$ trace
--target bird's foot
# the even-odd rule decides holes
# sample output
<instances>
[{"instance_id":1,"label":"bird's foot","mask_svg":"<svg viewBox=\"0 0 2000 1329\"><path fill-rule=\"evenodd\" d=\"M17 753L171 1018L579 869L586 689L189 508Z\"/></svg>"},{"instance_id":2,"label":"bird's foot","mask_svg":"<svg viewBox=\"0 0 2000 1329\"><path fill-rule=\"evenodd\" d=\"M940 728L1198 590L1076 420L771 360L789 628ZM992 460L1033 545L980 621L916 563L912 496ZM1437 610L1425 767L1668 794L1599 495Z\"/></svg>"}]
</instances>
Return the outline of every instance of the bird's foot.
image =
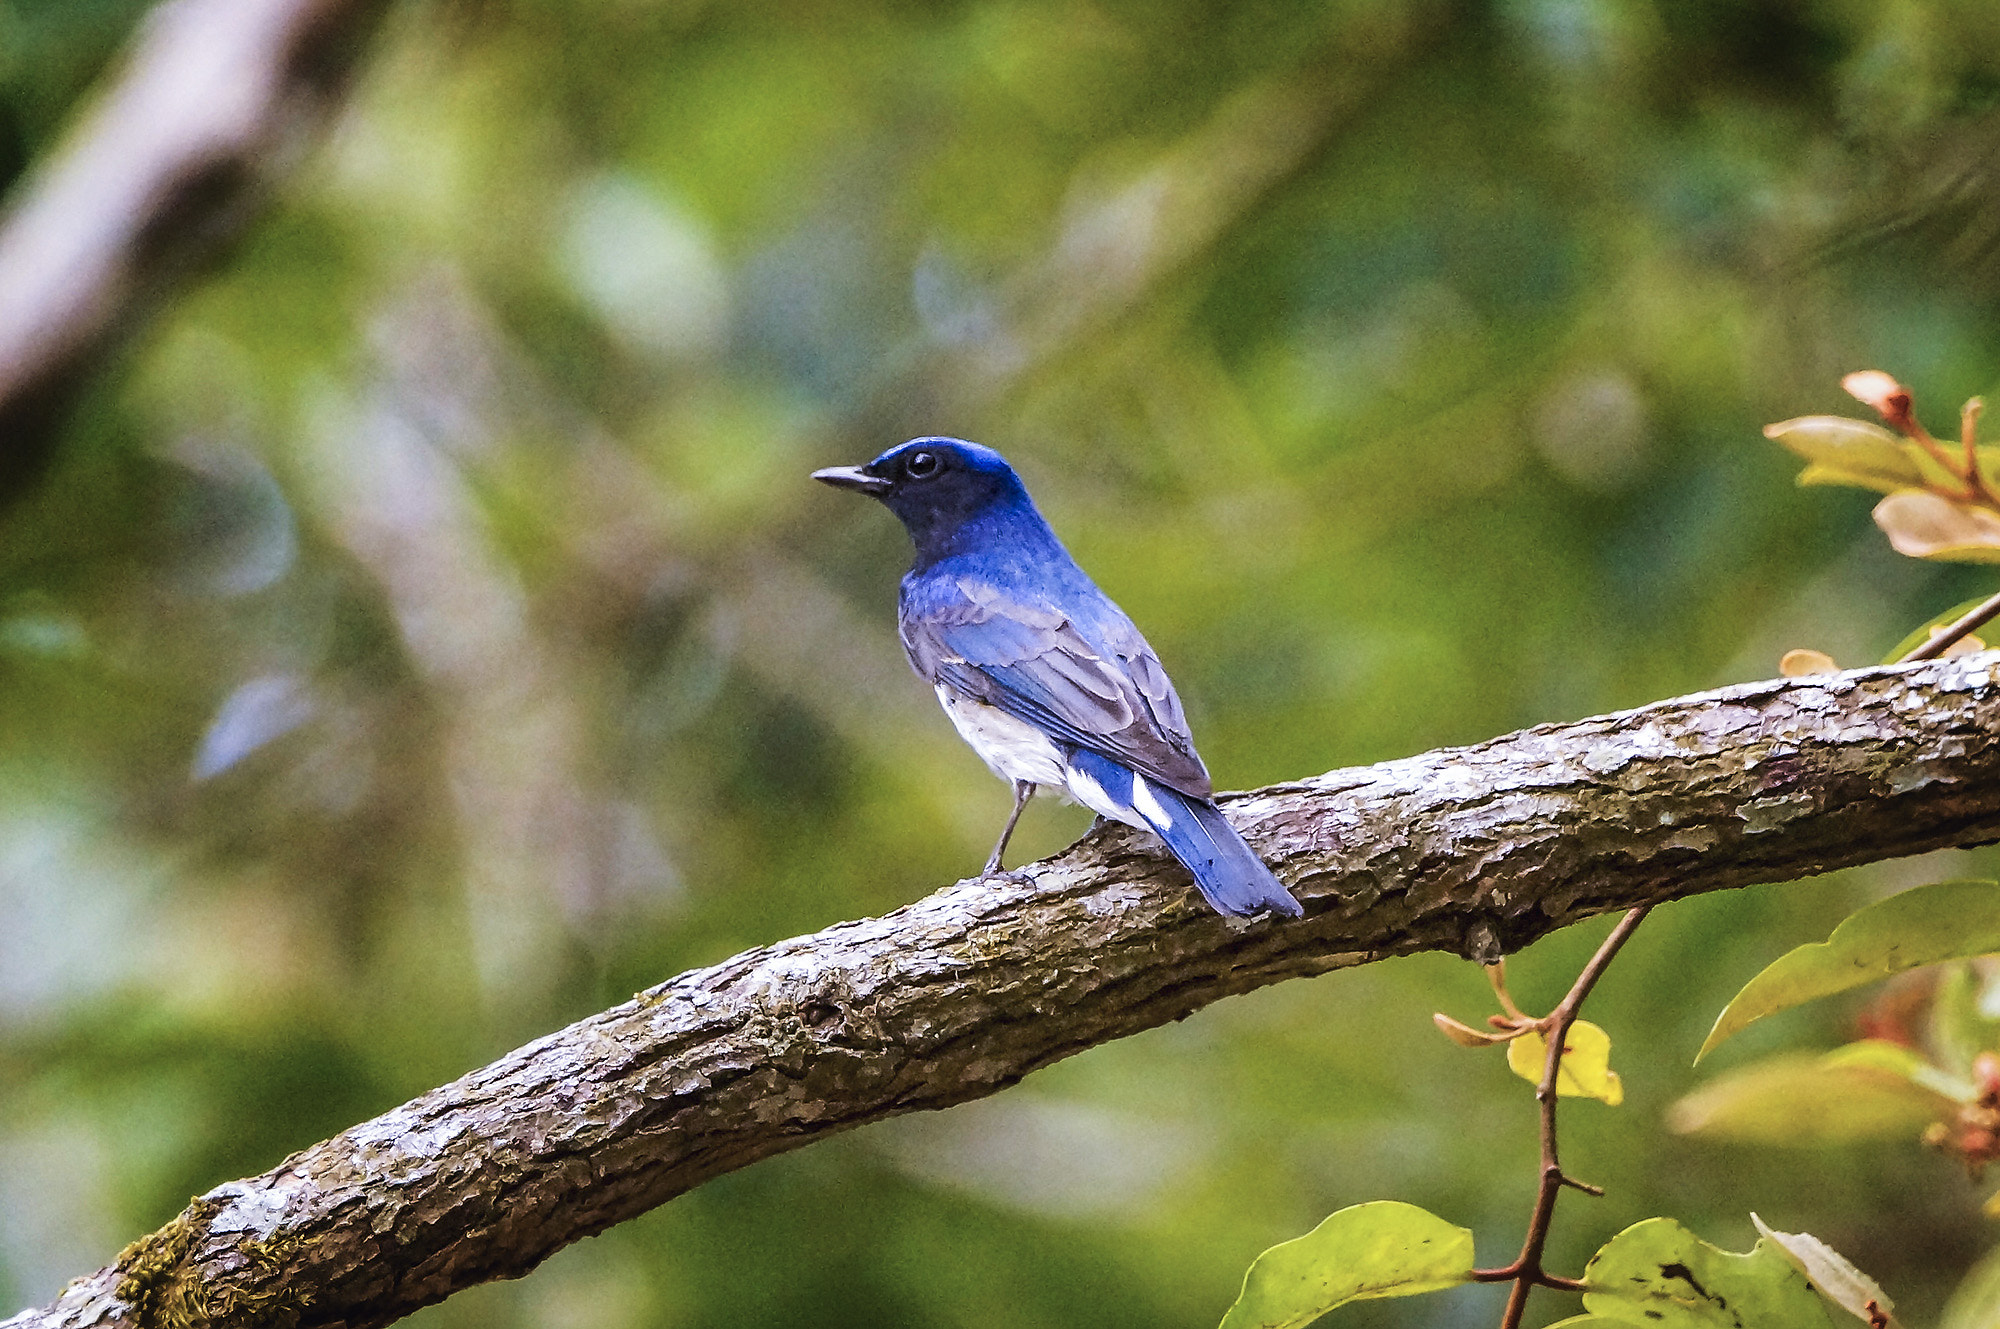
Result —
<instances>
[{"instance_id":1,"label":"bird's foot","mask_svg":"<svg viewBox=\"0 0 2000 1329\"><path fill-rule=\"evenodd\" d=\"M990 863L979 875L979 880L1001 882L1018 885L1031 885L1034 880L1033 876L1024 869L1007 870Z\"/></svg>"}]
</instances>

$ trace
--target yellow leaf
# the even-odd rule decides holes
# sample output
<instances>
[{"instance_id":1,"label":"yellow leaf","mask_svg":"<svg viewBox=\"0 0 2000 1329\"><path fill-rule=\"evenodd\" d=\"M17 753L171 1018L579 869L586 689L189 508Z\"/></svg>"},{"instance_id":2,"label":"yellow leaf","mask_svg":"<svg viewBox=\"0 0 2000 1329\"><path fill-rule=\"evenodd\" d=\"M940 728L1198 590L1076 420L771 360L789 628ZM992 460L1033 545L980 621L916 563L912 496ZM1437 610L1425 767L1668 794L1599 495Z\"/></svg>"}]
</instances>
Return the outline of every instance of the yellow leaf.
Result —
<instances>
[{"instance_id":1,"label":"yellow leaf","mask_svg":"<svg viewBox=\"0 0 2000 1329\"><path fill-rule=\"evenodd\" d=\"M1621 1078L1609 1068L1610 1038L1600 1027L1580 1019L1572 1025L1566 1039L1557 1080L1558 1096L1593 1097L1615 1107L1623 1101ZM1509 1068L1530 1082L1539 1085L1545 1069L1548 1048L1543 1034L1532 1030L1508 1043Z\"/></svg>"},{"instance_id":2,"label":"yellow leaf","mask_svg":"<svg viewBox=\"0 0 2000 1329\"><path fill-rule=\"evenodd\" d=\"M1820 651L1801 648L1787 651L1779 663L1780 674L1785 677L1795 677L1838 672L1839 667L1830 656Z\"/></svg>"},{"instance_id":3,"label":"yellow leaf","mask_svg":"<svg viewBox=\"0 0 2000 1329\"><path fill-rule=\"evenodd\" d=\"M1952 501L1929 491L1903 490L1886 496L1874 509L1874 519L1897 551L1911 557L1972 562L2000 562L2000 514Z\"/></svg>"},{"instance_id":4,"label":"yellow leaf","mask_svg":"<svg viewBox=\"0 0 2000 1329\"><path fill-rule=\"evenodd\" d=\"M1825 487L1838 486L1871 489L1884 494L1893 493L1913 486L1902 478L1890 478L1878 473L1853 468L1820 463L1809 463L1798 475L1796 482L1800 487ZM1919 468L1921 485L1931 483L1932 479Z\"/></svg>"}]
</instances>

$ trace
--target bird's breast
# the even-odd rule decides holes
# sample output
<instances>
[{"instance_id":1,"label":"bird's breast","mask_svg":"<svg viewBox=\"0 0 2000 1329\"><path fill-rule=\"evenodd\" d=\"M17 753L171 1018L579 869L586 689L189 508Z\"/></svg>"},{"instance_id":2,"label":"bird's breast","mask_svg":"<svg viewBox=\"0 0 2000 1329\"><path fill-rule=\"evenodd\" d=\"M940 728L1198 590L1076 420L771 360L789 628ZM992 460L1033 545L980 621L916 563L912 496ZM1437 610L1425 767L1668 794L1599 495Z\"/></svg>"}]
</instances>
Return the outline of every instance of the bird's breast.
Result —
<instances>
[{"instance_id":1,"label":"bird's breast","mask_svg":"<svg viewBox=\"0 0 2000 1329\"><path fill-rule=\"evenodd\" d=\"M935 689L943 709L963 739L992 771L1002 779L1061 787L1065 785L1065 773L1061 753L1053 741L1037 728L991 705L963 695L945 684L938 684Z\"/></svg>"}]
</instances>

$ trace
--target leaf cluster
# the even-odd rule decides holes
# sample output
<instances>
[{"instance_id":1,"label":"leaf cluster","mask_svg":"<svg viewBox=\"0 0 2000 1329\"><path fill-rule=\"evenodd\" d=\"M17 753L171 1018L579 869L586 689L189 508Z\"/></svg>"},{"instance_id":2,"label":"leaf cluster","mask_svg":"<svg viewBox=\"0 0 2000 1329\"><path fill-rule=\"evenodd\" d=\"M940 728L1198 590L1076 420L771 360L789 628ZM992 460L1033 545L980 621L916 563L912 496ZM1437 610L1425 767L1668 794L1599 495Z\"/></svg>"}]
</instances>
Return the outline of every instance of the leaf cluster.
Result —
<instances>
[{"instance_id":1,"label":"leaf cluster","mask_svg":"<svg viewBox=\"0 0 2000 1329\"><path fill-rule=\"evenodd\" d=\"M1922 1004L1879 1014L1868 1035L1823 1056L1780 1055L1741 1066L1675 1103L1668 1120L1683 1133L1790 1146L1873 1138L1917 1138L1960 1159L1975 1181L2000 1154L2000 968L1986 959L2000 950L2000 881L1947 881L1902 892L1856 911L1826 941L1798 947L1760 971L1719 1013L1696 1061L1758 1020L1804 1003L1931 966L1933 980ZM1585 1313L1559 1322L1562 1327L1639 1325L1670 1329L1752 1324L1778 1329L1832 1326L1835 1307L1878 1329L1896 1327L1893 1301L1880 1285L1815 1235L1777 1232L1752 1214L1761 1238L1749 1253L1731 1254L1709 1245L1669 1218L1648 1219L1624 1230L1600 1249L1574 1283L1527 1269L1539 1284L1580 1291ZM1223 1329L1295 1329L1354 1300L1415 1295L1473 1282L1523 1277L1521 1265L1493 1272L1475 1267L1472 1233L1411 1205L1382 1202L1340 1210L1308 1234L1267 1251L1252 1265ZM1448 1037L1469 1048L1505 1045L1511 1069L1559 1095L1592 1097L1615 1107L1623 1099L1622 1083L1609 1067L1609 1035L1582 1020L1568 1026L1560 1059L1549 1062L1545 1035L1559 1016L1528 1017L1508 994L1500 965L1488 969L1504 1012L1488 1018L1489 1034L1439 1013L1433 1020ZM1946 1316L1950 1326L1988 1325L2000 1319L2000 1277L1984 1264L1967 1276ZM1554 1168L1552 1115L1544 1121L1544 1167ZM1527 1258L1539 1259L1539 1237L1531 1234ZM1503 1323L1519 1323L1518 1296ZM2000 1218L2000 1192L1986 1208Z\"/></svg>"},{"instance_id":2,"label":"leaf cluster","mask_svg":"<svg viewBox=\"0 0 2000 1329\"><path fill-rule=\"evenodd\" d=\"M1875 490L1886 495L1875 507L1873 517L1897 551L1911 557L1975 563L2000 563L2000 498L1992 479L2000 448L1979 444L1976 430L1984 404L1978 397L1966 401L1961 413L1961 450L1950 453L1916 420L1910 391L1882 371L1863 371L1846 376L1842 383L1852 395L1877 409L1889 427L1838 416L1807 416L1768 425L1765 434L1808 461L1797 482L1802 485L1841 485Z\"/></svg>"}]
</instances>

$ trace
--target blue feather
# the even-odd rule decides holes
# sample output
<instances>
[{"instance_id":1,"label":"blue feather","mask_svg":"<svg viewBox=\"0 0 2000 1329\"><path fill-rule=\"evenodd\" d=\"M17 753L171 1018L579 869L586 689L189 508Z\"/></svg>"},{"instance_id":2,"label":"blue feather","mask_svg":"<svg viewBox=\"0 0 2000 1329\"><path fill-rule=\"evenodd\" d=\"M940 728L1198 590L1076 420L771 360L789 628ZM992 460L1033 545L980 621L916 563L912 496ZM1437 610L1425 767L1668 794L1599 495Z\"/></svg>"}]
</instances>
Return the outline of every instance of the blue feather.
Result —
<instances>
[{"instance_id":1,"label":"blue feather","mask_svg":"<svg viewBox=\"0 0 2000 1329\"><path fill-rule=\"evenodd\" d=\"M1290 917L1302 916L1301 906L1242 839L1212 801L1192 798L1129 770L1095 752L1081 749L1068 753L1068 765L1101 787L1113 802L1159 835L1179 862L1189 870L1206 902L1223 914L1244 917L1270 912Z\"/></svg>"}]
</instances>

